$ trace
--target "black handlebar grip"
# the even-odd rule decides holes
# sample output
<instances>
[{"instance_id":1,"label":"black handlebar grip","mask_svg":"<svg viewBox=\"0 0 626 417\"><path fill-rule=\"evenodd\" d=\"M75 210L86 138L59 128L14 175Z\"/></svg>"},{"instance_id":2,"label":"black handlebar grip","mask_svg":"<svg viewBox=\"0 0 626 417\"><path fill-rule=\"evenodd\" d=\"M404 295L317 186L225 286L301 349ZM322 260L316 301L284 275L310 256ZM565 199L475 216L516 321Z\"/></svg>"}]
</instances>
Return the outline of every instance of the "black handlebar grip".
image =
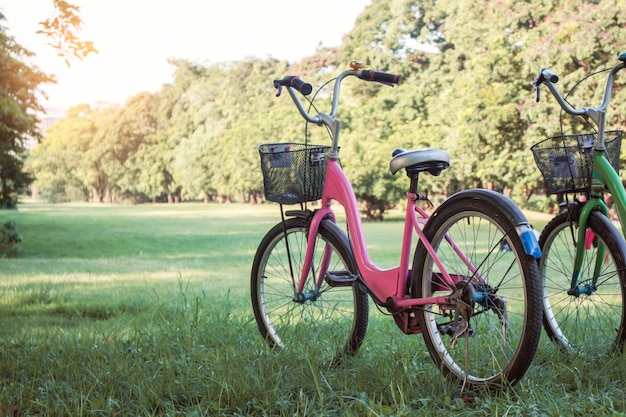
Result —
<instances>
[{"instance_id":1,"label":"black handlebar grip","mask_svg":"<svg viewBox=\"0 0 626 417\"><path fill-rule=\"evenodd\" d=\"M363 80L370 81L375 81L387 84L398 84L400 80L400 76L398 75L387 73L368 70L362 70L358 72L358 77Z\"/></svg>"},{"instance_id":2,"label":"black handlebar grip","mask_svg":"<svg viewBox=\"0 0 626 417\"><path fill-rule=\"evenodd\" d=\"M295 76L285 76L286 85L292 87L304 95L308 95L312 92L312 88L311 84L305 82L299 78Z\"/></svg>"},{"instance_id":3,"label":"black handlebar grip","mask_svg":"<svg viewBox=\"0 0 626 417\"><path fill-rule=\"evenodd\" d=\"M557 74L551 70L545 68L541 70L541 74L545 80L549 80L550 82L554 84L558 82L559 78Z\"/></svg>"}]
</instances>

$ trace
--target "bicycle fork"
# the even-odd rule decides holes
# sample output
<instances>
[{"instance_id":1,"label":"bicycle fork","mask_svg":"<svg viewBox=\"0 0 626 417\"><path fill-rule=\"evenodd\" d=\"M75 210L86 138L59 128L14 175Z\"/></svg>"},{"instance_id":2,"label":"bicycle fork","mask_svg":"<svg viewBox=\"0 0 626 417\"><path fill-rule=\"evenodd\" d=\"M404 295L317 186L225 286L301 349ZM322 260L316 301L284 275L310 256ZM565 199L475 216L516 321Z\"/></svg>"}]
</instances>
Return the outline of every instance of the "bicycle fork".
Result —
<instances>
[{"instance_id":1,"label":"bicycle fork","mask_svg":"<svg viewBox=\"0 0 626 417\"><path fill-rule=\"evenodd\" d=\"M332 254L332 249L329 244L325 244L321 261L318 266L314 265L314 255L316 248L316 241L321 223L327 216L311 215L308 230L306 252L303 261L300 276L296 277L293 269L291 256L288 254L294 291L293 302L303 303L309 301L315 301L319 296L321 287L330 265ZM354 279L350 276L333 277L333 281L351 283ZM304 292L304 287L308 279L313 280L314 286L310 291ZM288 253L290 248L287 248Z\"/></svg>"},{"instance_id":2,"label":"bicycle fork","mask_svg":"<svg viewBox=\"0 0 626 417\"><path fill-rule=\"evenodd\" d=\"M597 288L597 283L605 257L606 251L606 247L603 242L597 241L592 231L587 229L588 220L591 213L596 207L600 208L604 215L608 215L608 209L600 199L594 199L582 206L579 216L579 226L575 242L576 250L573 274L571 278L570 288L566 293L575 297L583 295L591 295ZM593 246L597 247L597 255L595 261L593 274L591 282L583 285L579 285L578 281L582 267L585 251L590 250Z\"/></svg>"}]
</instances>

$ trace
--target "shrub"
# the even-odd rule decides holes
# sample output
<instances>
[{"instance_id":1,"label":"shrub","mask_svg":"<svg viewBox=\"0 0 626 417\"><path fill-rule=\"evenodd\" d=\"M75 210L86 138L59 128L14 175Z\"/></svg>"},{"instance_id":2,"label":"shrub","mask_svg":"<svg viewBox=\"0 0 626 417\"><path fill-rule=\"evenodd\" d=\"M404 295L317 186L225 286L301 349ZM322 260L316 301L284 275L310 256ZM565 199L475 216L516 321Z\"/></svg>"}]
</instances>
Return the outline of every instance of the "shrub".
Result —
<instances>
[{"instance_id":1,"label":"shrub","mask_svg":"<svg viewBox=\"0 0 626 417\"><path fill-rule=\"evenodd\" d=\"M0 228L0 255L4 257L14 257L19 255L19 250L17 246L22 242L22 238L17 231L17 227L15 222L11 220L7 220L4 224L2 228Z\"/></svg>"}]
</instances>

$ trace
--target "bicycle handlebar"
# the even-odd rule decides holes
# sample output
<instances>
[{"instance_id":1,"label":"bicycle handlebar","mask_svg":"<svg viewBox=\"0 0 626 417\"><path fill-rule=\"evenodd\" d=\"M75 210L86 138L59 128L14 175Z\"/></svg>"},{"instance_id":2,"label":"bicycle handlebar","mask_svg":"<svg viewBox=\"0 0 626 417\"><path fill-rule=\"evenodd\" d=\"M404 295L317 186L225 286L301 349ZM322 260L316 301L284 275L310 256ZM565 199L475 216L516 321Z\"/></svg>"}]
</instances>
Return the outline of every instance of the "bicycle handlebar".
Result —
<instances>
[{"instance_id":1,"label":"bicycle handlebar","mask_svg":"<svg viewBox=\"0 0 626 417\"><path fill-rule=\"evenodd\" d=\"M605 91L603 102L599 107L585 107L581 109L576 109L567 103L555 85L559 79L558 75L554 72L546 68L542 68L539 73L538 77L533 80L533 87L536 92L536 101L540 102L540 87L543 83L546 85L561 107L569 114L580 116L587 116L605 112L609 103L615 77L618 72L626 67L626 53L621 53L618 58L620 62L612 68L608 76Z\"/></svg>"},{"instance_id":2,"label":"bicycle handlebar","mask_svg":"<svg viewBox=\"0 0 626 417\"><path fill-rule=\"evenodd\" d=\"M334 121L335 116L337 112L341 81L348 76L355 76L363 80L377 82L391 86L400 82L400 75L370 70L363 70L361 65L357 62L353 61L350 65L352 69L342 72L335 81L331 111L327 116L319 112L317 116L312 116L304 107L301 100L295 93L296 90L306 96L311 93L312 89L311 84L307 83L295 76L288 75L281 79L273 80L274 87L278 90L276 96L280 96L283 87L286 87L294 103L305 120L320 125L324 123L330 126Z\"/></svg>"}]
</instances>

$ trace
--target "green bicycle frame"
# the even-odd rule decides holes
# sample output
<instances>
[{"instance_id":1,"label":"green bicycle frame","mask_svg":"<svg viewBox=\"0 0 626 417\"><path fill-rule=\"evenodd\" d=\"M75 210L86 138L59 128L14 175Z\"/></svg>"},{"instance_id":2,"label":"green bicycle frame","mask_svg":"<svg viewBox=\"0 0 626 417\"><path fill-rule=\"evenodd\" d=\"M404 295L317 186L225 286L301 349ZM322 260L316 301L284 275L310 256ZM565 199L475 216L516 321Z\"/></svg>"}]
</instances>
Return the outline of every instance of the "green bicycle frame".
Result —
<instances>
[{"instance_id":1,"label":"green bicycle frame","mask_svg":"<svg viewBox=\"0 0 626 417\"><path fill-rule=\"evenodd\" d=\"M601 192L606 188L613 196L618 215L622 229L622 233L626 236L626 226L623 219L626 219L626 194L617 173L605 156L603 148L602 150L595 149L593 158L594 162L594 167L592 179L590 200L582 206L579 218L578 242L583 242L586 237L586 226L590 213L597 208L606 216L608 216L608 209L601 197ZM574 270L571 282L571 290L576 289L581 268L585 249L585 244L579 243L577 246L575 259ZM606 249L605 245L599 241L598 246L598 255L596 259L592 283L592 287L595 288L600 272Z\"/></svg>"}]
</instances>

